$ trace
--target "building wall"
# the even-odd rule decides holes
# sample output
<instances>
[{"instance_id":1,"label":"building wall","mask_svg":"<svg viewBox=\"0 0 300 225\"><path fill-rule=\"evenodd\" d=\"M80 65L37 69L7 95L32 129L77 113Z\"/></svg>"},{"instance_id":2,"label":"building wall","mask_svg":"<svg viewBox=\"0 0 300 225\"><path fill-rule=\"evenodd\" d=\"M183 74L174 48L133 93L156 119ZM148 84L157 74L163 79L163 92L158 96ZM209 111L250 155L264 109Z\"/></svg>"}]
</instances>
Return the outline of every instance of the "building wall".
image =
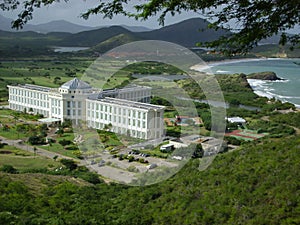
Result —
<instances>
[{"instance_id":1,"label":"building wall","mask_svg":"<svg viewBox=\"0 0 300 225\"><path fill-rule=\"evenodd\" d=\"M105 98L99 99L95 98L98 94L91 89L66 89L64 88L54 89L33 85L22 85L18 86L8 86L9 90L9 105L11 110L24 111L25 108L28 113L32 109L35 114L39 113L45 117L56 118L61 120L70 119L77 124L81 121L87 121L87 126L98 129L104 129L107 125L111 125L110 130L113 132L130 136L142 139L154 139L164 136L163 107L142 103L137 103L138 101L143 102L150 102L151 88L147 87L133 87L122 89L114 89L115 93L113 103L107 99L111 99L104 94L112 94L111 90L103 92ZM93 98L93 100L87 98Z\"/></svg>"},{"instance_id":2,"label":"building wall","mask_svg":"<svg viewBox=\"0 0 300 225\"><path fill-rule=\"evenodd\" d=\"M131 136L136 138L145 139L161 138L164 134L163 113L163 108L158 110L157 112L152 109L147 109L135 107L124 105L124 101L120 101L119 104L115 103L114 104L107 102L104 100L92 100L88 99L87 102L87 110L86 115L87 125L93 128L100 129L109 128L113 132L117 133ZM155 116L159 116L159 118L155 118Z\"/></svg>"},{"instance_id":3,"label":"building wall","mask_svg":"<svg viewBox=\"0 0 300 225\"><path fill-rule=\"evenodd\" d=\"M19 111L23 111L26 109L27 113L28 112L32 109L35 114L39 113L46 117L48 117L50 112L49 111L49 107L50 109L49 103L48 92L46 91L41 91L27 88L20 86L12 86L8 85L9 91L9 105L10 109Z\"/></svg>"}]
</instances>

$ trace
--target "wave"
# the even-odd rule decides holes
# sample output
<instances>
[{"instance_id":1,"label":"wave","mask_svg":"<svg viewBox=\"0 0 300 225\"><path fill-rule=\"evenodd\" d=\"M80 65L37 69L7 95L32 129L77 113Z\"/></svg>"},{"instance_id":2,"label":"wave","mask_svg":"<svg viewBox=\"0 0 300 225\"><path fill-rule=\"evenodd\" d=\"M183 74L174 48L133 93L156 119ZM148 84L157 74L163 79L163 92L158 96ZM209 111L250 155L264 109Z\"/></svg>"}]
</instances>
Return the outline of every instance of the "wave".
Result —
<instances>
[{"instance_id":1,"label":"wave","mask_svg":"<svg viewBox=\"0 0 300 225\"><path fill-rule=\"evenodd\" d=\"M268 93L263 91L257 91L259 90L253 92L259 96L263 97L267 97L269 99L273 98L275 96L272 96L272 95Z\"/></svg>"},{"instance_id":2,"label":"wave","mask_svg":"<svg viewBox=\"0 0 300 225\"><path fill-rule=\"evenodd\" d=\"M269 86L270 82L268 81L252 79L248 79L248 82L249 84L257 95L264 97L270 98L274 98L279 99L285 101L288 99L289 100L296 99L300 99L300 96L289 96L277 94L272 91L276 91L275 89Z\"/></svg>"},{"instance_id":3,"label":"wave","mask_svg":"<svg viewBox=\"0 0 300 225\"><path fill-rule=\"evenodd\" d=\"M231 71L221 70L217 70L216 73L227 74L231 74L232 72Z\"/></svg>"}]
</instances>

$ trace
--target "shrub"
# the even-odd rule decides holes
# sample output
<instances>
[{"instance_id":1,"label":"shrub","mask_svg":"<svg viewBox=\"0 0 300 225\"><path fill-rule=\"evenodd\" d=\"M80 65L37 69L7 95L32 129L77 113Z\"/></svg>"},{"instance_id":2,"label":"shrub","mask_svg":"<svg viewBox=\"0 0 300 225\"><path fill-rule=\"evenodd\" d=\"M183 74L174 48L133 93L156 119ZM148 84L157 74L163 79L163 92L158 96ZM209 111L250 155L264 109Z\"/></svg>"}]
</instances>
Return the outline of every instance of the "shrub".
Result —
<instances>
[{"instance_id":1,"label":"shrub","mask_svg":"<svg viewBox=\"0 0 300 225\"><path fill-rule=\"evenodd\" d=\"M11 165L3 165L0 169L0 171L8 173L14 174L18 173L17 169L16 169Z\"/></svg>"},{"instance_id":2,"label":"shrub","mask_svg":"<svg viewBox=\"0 0 300 225\"><path fill-rule=\"evenodd\" d=\"M71 170L75 170L77 167L77 165L73 160L69 159L61 159L60 161L67 169Z\"/></svg>"},{"instance_id":3,"label":"shrub","mask_svg":"<svg viewBox=\"0 0 300 225\"><path fill-rule=\"evenodd\" d=\"M59 143L60 144L63 146L64 146L68 145L72 143L70 140L62 139L64 140L60 140Z\"/></svg>"}]
</instances>

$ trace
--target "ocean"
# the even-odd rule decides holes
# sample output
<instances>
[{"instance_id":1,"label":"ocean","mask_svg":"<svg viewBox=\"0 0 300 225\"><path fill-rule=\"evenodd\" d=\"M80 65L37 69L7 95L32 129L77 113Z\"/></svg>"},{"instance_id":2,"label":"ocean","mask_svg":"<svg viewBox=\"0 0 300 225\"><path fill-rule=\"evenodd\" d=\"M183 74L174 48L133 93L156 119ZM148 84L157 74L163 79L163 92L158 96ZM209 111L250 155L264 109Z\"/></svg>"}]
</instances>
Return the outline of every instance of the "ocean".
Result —
<instances>
[{"instance_id":1,"label":"ocean","mask_svg":"<svg viewBox=\"0 0 300 225\"><path fill-rule=\"evenodd\" d=\"M243 73L248 74L256 72L272 71L276 73L278 77L285 79L281 81L266 81L249 79L248 81L251 86L256 94L270 98L274 97L284 102L290 102L296 105L296 107L300 108L300 58L286 59L275 59L253 59L232 61L228 61L213 63L209 64L209 69L202 70L208 72L212 72L216 74L224 74Z\"/></svg>"}]
</instances>

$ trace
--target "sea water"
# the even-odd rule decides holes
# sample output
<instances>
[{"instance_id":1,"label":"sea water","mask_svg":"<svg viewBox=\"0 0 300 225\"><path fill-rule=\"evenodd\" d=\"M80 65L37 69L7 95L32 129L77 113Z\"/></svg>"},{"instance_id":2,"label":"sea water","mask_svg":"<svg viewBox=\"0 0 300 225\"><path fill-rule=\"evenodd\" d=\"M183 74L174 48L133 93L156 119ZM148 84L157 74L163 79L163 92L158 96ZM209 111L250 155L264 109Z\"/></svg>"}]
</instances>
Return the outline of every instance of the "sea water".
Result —
<instances>
[{"instance_id":1,"label":"sea water","mask_svg":"<svg viewBox=\"0 0 300 225\"><path fill-rule=\"evenodd\" d=\"M251 86L256 94L270 98L274 97L284 102L290 102L294 104L300 109L300 58L294 58L292 59L258 59L235 61L222 62L218 63L214 63L210 64L210 69L213 73L218 74L228 74L241 73L248 74L252 73L259 72L271 71L276 73L278 77L285 79L281 81L268 81L249 79L248 81Z\"/></svg>"}]
</instances>

